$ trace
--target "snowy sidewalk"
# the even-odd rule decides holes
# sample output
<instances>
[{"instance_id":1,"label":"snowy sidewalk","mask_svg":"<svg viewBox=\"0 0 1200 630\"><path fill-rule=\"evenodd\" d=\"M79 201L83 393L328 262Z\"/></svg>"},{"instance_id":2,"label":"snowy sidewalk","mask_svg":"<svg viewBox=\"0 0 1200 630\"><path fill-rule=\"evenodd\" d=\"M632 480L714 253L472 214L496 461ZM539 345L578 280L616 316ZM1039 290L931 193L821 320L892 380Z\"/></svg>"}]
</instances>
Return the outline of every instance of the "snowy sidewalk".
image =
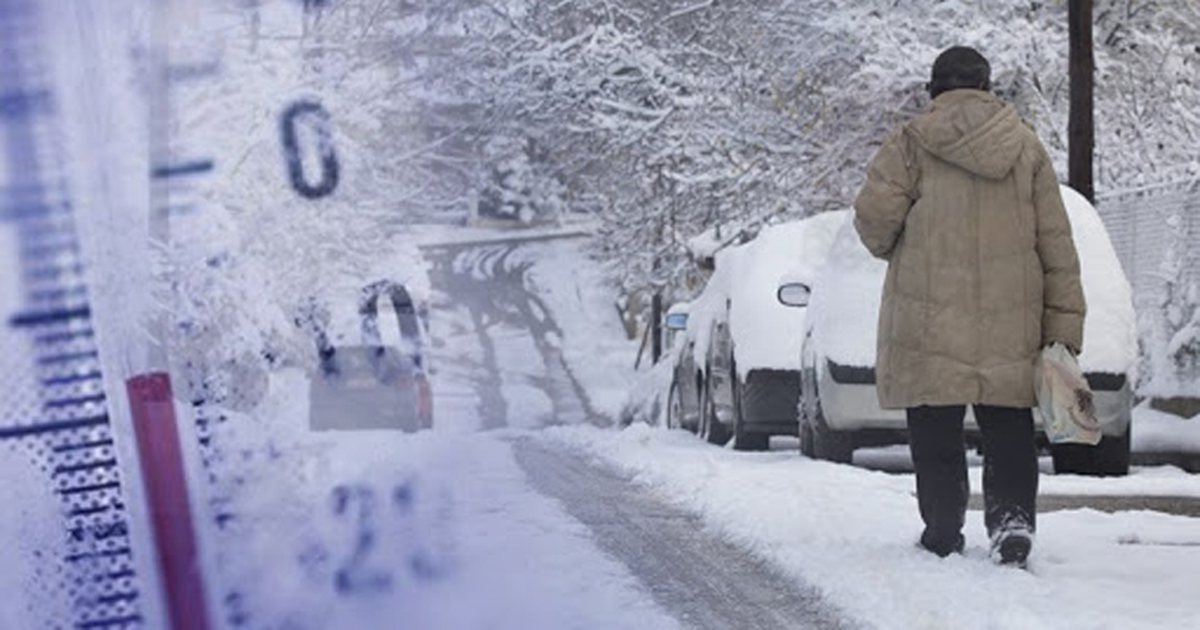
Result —
<instances>
[{"instance_id":1,"label":"snowy sidewalk","mask_svg":"<svg viewBox=\"0 0 1200 630\"><path fill-rule=\"evenodd\" d=\"M686 433L635 426L620 432L578 427L549 429L545 437L578 448L620 467L665 498L702 516L712 531L778 565L784 572L819 588L832 604L868 625L883 628L989 628L1033 630L1044 628L1200 628L1200 584L1193 569L1200 560L1200 520L1152 512L1105 513L1084 509L1042 514L1030 572L994 566L986 557L987 542L980 511L968 513L966 555L941 560L914 547L920 526L911 477L804 459L793 451L746 453L714 448ZM1122 483L1122 492L1151 494L1170 485L1170 494L1178 494L1179 485L1194 484L1191 476L1156 470L1119 480L1043 478L1043 489L1058 494L1056 486L1099 493L1103 484Z\"/></svg>"},{"instance_id":2,"label":"snowy sidewalk","mask_svg":"<svg viewBox=\"0 0 1200 630\"><path fill-rule=\"evenodd\" d=\"M630 569L659 604L687 626L699 630L751 629L755 630L851 627L838 611L827 605L816 590L780 575L777 569L751 556L704 527L700 518L655 496L634 484L609 466L589 465L570 449L525 436L515 443L517 458L530 477L533 487L558 501L573 516L589 528L598 546Z\"/></svg>"},{"instance_id":3,"label":"snowy sidewalk","mask_svg":"<svg viewBox=\"0 0 1200 630\"><path fill-rule=\"evenodd\" d=\"M301 443L280 446L303 457L278 461L235 494L230 508L237 516L221 532L216 571L209 582L227 603L235 599L241 609L237 614L245 627L333 628L433 628L450 630L576 628L674 629L680 624L652 599L636 576L598 547L589 528L565 512L557 502L532 488L509 443L497 433L422 432L416 435L381 431L312 434Z\"/></svg>"}]
</instances>

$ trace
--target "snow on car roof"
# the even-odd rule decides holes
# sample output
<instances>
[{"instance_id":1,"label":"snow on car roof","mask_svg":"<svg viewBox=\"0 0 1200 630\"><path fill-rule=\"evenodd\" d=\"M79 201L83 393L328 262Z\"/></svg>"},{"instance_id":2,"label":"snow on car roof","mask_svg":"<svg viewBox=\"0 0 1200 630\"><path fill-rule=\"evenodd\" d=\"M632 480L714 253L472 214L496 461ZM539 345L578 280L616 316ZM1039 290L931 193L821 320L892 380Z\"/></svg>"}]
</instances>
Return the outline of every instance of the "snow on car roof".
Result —
<instances>
[{"instance_id":1,"label":"snow on car roof","mask_svg":"<svg viewBox=\"0 0 1200 630\"><path fill-rule=\"evenodd\" d=\"M751 242L721 250L716 254L716 270L701 295L691 303L689 327L696 339L695 356L699 363L706 358L711 321L729 300L729 323L734 342L735 359L742 374L751 369L798 369L800 345L804 328L805 309L784 306L778 302L777 293L780 279L786 276L812 277L824 259L838 227L845 219L847 211L837 211L764 227Z\"/></svg>"},{"instance_id":2,"label":"snow on car roof","mask_svg":"<svg viewBox=\"0 0 1200 630\"><path fill-rule=\"evenodd\" d=\"M808 317L808 326L813 329L817 352L838 363L856 366L871 366L875 364L877 329L881 295L887 264L872 257L862 244L851 220L847 218L837 234L827 260L817 275ZM1131 289L1100 217L1085 197L1063 185L1061 189L1081 263L1081 276L1087 307L1084 332L1084 348L1079 360L1084 371L1122 374L1133 370L1137 355L1136 324Z\"/></svg>"},{"instance_id":3,"label":"snow on car roof","mask_svg":"<svg viewBox=\"0 0 1200 630\"><path fill-rule=\"evenodd\" d=\"M1131 371L1136 363L1137 355L1136 315L1132 298L1132 290L1103 222L1091 203L1079 193L1066 186L1061 186L1062 196L1068 212L1081 265L1081 276L1087 307L1084 330L1084 348L1078 360L1085 371L1114 373L1119 374Z\"/></svg>"},{"instance_id":4,"label":"snow on car roof","mask_svg":"<svg viewBox=\"0 0 1200 630\"><path fill-rule=\"evenodd\" d=\"M735 249L744 252L736 264L731 288L730 330L733 336L735 358L744 375L751 368L798 370L807 309L785 306L778 301L777 293L781 278L811 282L827 254L838 229L848 215L847 210L819 214L802 220L765 227L754 240Z\"/></svg>"}]
</instances>

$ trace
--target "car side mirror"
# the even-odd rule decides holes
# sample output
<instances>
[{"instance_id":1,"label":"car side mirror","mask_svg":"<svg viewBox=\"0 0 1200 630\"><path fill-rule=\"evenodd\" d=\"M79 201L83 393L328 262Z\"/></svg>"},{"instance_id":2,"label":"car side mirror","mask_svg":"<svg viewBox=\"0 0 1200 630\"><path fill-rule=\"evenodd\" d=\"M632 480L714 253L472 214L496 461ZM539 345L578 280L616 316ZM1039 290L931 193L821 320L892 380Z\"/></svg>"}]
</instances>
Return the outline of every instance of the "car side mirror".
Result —
<instances>
[{"instance_id":1,"label":"car side mirror","mask_svg":"<svg viewBox=\"0 0 1200 630\"><path fill-rule=\"evenodd\" d=\"M811 292L807 285L800 283L788 283L780 286L777 293L777 297L780 303L787 306L796 307L804 307L808 306Z\"/></svg>"},{"instance_id":2,"label":"car side mirror","mask_svg":"<svg viewBox=\"0 0 1200 630\"><path fill-rule=\"evenodd\" d=\"M665 327L669 330L677 331L686 329L688 318L688 313L671 313L666 316L665 321Z\"/></svg>"}]
</instances>

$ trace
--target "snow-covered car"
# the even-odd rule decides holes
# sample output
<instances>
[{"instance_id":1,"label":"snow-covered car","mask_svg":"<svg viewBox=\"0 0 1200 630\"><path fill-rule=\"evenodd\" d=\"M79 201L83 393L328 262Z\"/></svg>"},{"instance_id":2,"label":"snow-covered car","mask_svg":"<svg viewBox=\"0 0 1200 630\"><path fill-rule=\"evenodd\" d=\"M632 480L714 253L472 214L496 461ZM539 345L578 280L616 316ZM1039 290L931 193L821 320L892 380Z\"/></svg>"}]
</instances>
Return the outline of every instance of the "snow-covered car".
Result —
<instances>
[{"instance_id":1,"label":"snow-covered car","mask_svg":"<svg viewBox=\"0 0 1200 630\"><path fill-rule=\"evenodd\" d=\"M664 319L664 346L667 350L666 359L670 362L672 374L669 384L666 412L666 423L669 428L683 428L696 433L699 428L700 388L703 378L696 368L693 353L695 342L695 335L689 335L688 329L690 302L681 302L672 305Z\"/></svg>"},{"instance_id":2,"label":"snow-covered car","mask_svg":"<svg viewBox=\"0 0 1200 630\"><path fill-rule=\"evenodd\" d=\"M800 435L802 452L811 457L849 463L856 448L907 442L905 412L880 408L875 386L877 322L887 263L872 257L859 240L852 221L846 220L836 237L828 259L818 273L807 305L807 326L800 355ZM1077 358L1093 391L1104 438L1097 447L1071 445L1050 447L1057 471L1087 474L1125 474L1129 468L1132 373L1138 353L1131 290L1102 221L1092 205L1077 192L1065 186L1061 189L1081 263L1082 282L1087 305L1083 353ZM965 425L969 441L978 440L978 428L969 406ZM1041 416L1035 409L1034 416L1040 432Z\"/></svg>"},{"instance_id":3,"label":"snow-covered car","mask_svg":"<svg viewBox=\"0 0 1200 630\"><path fill-rule=\"evenodd\" d=\"M699 295L687 305L686 331L674 346L675 368L668 398L668 424L696 431L713 444L724 444L732 437L737 450L766 450L771 434L795 434L799 351L804 327L804 309L792 309L780 304L777 294L781 278L809 280L820 266L846 214L843 210L765 227L749 242L724 248L714 254L714 272ZM676 318L667 324L682 325L682 313L675 312Z\"/></svg>"},{"instance_id":4,"label":"snow-covered car","mask_svg":"<svg viewBox=\"0 0 1200 630\"><path fill-rule=\"evenodd\" d=\"M314 344L318 359L318 368L310 383L310 426L314 429L399 429L410 432L431 428L433 420L432 395L425 364L425 324L418 305L404 285L387 281L380 281L364 287L353 304L339 303L333 307L329 323L314 328Z\"/></svg>"}]
</instances>

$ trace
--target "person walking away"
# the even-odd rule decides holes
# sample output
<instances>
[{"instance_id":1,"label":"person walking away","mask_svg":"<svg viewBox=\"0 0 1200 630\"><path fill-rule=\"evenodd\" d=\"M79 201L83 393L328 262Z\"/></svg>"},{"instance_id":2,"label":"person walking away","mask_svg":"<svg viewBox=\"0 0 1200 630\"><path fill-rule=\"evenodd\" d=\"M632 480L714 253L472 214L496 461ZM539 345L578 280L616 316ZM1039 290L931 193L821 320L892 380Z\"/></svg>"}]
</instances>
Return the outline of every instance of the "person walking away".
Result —
<instances>
[{"instance_id":1,"label":"person walking away","mask_svg":"<svg viewBox=\"0 0 1200 630\"><path fill-rule=\"evenodd\" d=\"M1041 347L1059 341L1076 354L1081 350L1085 309L1078 258L1051 161L1034 131L1019 118L1014 107L990 93L990 67L985 57L970 47L953 47L937 56L928 88L933 100L928 109L890 134L871 162L865 182L856 199L854 223L863 244L875 256L888 262L878 325L877 356L877 394L882 408L906 410L920 513L925 525L919 545L943 558L964 548L962 531L969 493L962 425L967 404L972 405L983 438L985 521L995 562L1024 566L1036 531L1037 456L1031 408L1035 406L1034 363Z\"/></svg>"}]
</instances>

